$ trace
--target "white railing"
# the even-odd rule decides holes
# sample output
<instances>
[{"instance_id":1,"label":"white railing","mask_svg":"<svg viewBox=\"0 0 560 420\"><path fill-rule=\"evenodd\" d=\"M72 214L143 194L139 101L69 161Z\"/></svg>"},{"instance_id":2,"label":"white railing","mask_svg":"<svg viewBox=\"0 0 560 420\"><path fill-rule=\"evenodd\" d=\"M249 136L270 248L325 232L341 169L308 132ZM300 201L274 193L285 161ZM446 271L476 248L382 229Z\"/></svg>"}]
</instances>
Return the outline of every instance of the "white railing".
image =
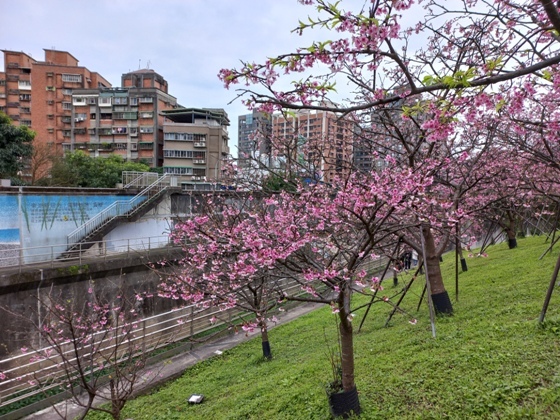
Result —
<instances>
[{"instance_id":1,"label":"white railing","mask_svg":"<svg viewBox=\"0 0 560 420\"><path fill-rule=\"evenodd\" d=\"M41 267L53 267L55 262L76 261L80 264L91 259L98 261L101 259L106 260L117 255L127 255L136 254L169 246L171 243L168 235L99 241L91 242L85 242L80 244L80 248L76 254L71 257L59 257L67 248L67 244L65 243L33 247L17 247L9 248L7 247L0 249L0 268L5 268L18 267L21 269L32 264L41 263Z\"/></svg>"},{"instance_id":2,"label":"white railing","mask_svg":"<svg viewBox=\"0 0 560 420\"><path fill-rule=\"evenodd\" d=\"M137 188L149 186L159 178L159 174L155 172L149 172L127 171L122 171L122 181L124 189L131 188Z\"/></svg>"},{"instance_id":3,"label":"white railing","mask_svg":"<svg viewBox=\"0 0 560 420\"><path fill-rule=\"evenodd\" d=\"M67 244L69 247L75 244L100 227L108 223L118 217L126 215L145 201L151 196L169 186L169 174L166 174L155 181L144 189L134 197L129 200L118 200L67 235Z\"/></svg>"},{"instance_id":4,"label":"white railing","mask_svg":"<svg viewBox=\"0 0 560 420\"><path fill-rule=\"evenodd\" d=\"M213 307L204 309L200 309L193 305L187 306L138 320L138 331L142 332L141 336L142 344L148 353L158 347L162 347L171 343L189 338L215 328L224 327L239 318L249 314L237 308L221 311ZM45 388L38 389L33 384L37 378L46 378L54 374L57 368L56 363L47 363L43 360L36 360L33 356L42 354L48 347L38 351L15 355L0 360L0 371L7 375L6 379L0 382L0 407L8 405L36 395L44 395ZM302 293L300 284L293 280L284 279L282 289L288 294L297 295ZM106 340L107 351L111 350L114 340ZM64 371L56 374L63 375ZM71 354L70 348L67 354ZM103 352L104 348L98 351Z\"/></svg>"}]
</instances>

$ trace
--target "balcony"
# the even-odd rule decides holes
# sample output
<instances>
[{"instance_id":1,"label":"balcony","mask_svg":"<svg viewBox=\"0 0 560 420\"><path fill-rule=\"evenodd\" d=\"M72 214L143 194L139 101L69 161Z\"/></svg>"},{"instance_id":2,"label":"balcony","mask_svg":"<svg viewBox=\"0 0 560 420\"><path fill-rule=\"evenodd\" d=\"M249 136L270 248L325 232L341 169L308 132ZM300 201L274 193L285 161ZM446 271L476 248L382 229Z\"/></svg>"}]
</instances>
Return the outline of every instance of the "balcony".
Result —
<instances>
[{"instance_id":1,"label":"balcony","mask_svg":"<svg viewBox=\"0 0 560 420\"><path fill-rule=\"evenodd\" d=\"M204 164L207 162L203 159L193 159L193 163L196 164Z\"/></svg>"},{"instance_id":2,"label":"balcony","mask_svg":"<svg viewBox=\"0 0 560 420\"><path fill-rule=\"evenodd\" d=\"M194 142L194 147L203 148L207 147L206 146L206 142Z\"/></svg>"},{"instance_id":3,"label":"balcony","mask_svg":"<svg viewBox=\"0 0 560 420\"><path fill-rule=\"evenodd\" d=\"M18 83L18 89L23 90L31 90L31 82L29 81L23 80L19 80Z\"/></svg>"}]
</instances>

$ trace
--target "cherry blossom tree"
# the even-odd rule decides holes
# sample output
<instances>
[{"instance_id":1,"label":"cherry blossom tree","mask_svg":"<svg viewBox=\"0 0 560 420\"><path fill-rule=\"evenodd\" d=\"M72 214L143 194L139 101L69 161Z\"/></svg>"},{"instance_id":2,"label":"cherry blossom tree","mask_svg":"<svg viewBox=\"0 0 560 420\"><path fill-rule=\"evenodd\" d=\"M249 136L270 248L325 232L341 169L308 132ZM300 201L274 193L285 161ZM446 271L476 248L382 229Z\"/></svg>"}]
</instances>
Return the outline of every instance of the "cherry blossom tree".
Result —
<instances>
[{"instance_id":1,"label":"cherry blossom tree","mask_svg":"<svg viewBox=\"0 0 560 420\"><path fill-rule=\"evenodd\" d=\"M434 295L442 296L440 312L453 311L439 272L439 257L453 229L469 215L505 199L503 194L484 196L483 187L490 187L492 176L507 176L503 166L493 166L492 156L502 156L510 166L508 185L522 185L515 165L522 161L507 154L514 149L511 142L503 142L503 150L490 143L488 124L493 120L498 131L524 136L532 126L532 155L554 160L558 142L554 132L560 77L558 73L560 18L556 4L550 0L530 1L412 1L378 0L362 3L301 0L315 8L316 14L300 22L295 32L318 30L314 43L288 53L266 59L263 63L243 62L239 69L224 69L219 74L227 88L236 88L247 107L266 112L309 110L331 112L354 121L363 143L371 145L372 155L387 166L379 171L357 171L346 161L348 171L324 184L319 183L271 198L270 217L252 217L251 235L271 240L266 246L287 251L276 256L274 262L252 261L260 267L273 268L297 281L307 280L308 292L319 302L332 304L340 319L343 388L347 391L355 387L353 363L351 297L357 283L367 284L359 268L361 262L398 237L417 249L422 248ZM282 139L272 139L273 148L289 163L294 150L304 149L303 156L312 156L308 145L300 145L296 135L275 146ZM527 105L536 98L545 116L535 113L526 116ZM325 285L331 294L323 295L317 284ZM286 87L285 79L301 77ZM282 248L288 239L294 248ZM476 172L463 172L470 165ZM194 223L206 223L206 218Z\"/></svg>"},{"instance_id":2,"label":"cherry blossom tree","mask_svg":"<svg viewBox=\"0 0 560 420\"><path fill-rule=\"evenodd\" d=\"M122 410L141 382L145 384L157 378L157 371L144 371L147 360L160 343L158 338L147 337L138 313L137 305L140 301L121 292L111 297L106 296L92 285L89 289L85 300L77 297L72 298L52 293L38 299L38 312L32 315L11 313L24 321L33 323L38 335L35 345L21 349L22 353L29 354L29 363L36 367L35 371L28 373L25 378L14 378L9 372L0 374L0 381L17 382L23 380L43 391L48 396L53 390L66 393L66 398L83 409L78 418L84 419L91 410L106 413L116 420L120 419ZM67 418L66 406L53 405L54 411L62 418ZM109 408L97 403L109 402Z\"/></svg>"}]
</instances>

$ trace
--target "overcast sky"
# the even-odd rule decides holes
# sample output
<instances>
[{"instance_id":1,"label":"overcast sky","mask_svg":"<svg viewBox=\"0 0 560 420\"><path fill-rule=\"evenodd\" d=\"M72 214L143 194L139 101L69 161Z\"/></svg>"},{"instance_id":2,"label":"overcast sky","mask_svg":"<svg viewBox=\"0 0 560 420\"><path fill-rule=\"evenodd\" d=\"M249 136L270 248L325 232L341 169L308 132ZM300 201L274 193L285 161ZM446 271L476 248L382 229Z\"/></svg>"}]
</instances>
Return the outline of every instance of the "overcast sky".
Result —
<instances>
[{"instance_id":1,"label":"overcast sky","mask_svg":"<svg viewBox=\"0 0 560 420\"><path fill-rule=\"evenodd\" d=\"M225 108L232 123L230 127L230 150L237 156L237 117L249 113L239 101L229 104L236 96L235 91L225 89L217 77L219 70L238 66L240 59L261 62L267 57L291 51L296 47L309 45L312 35L301 37L290 31L298 25L298 20L314 13L313 8L302 6L295 0L96 0L91 1L67 0L0 0L0 48L25 52L40 61L44 60L44 48L68 51L78 59L80 65L101 74L115 87L120 86L121 73L148 67L159 73L168 81L170 94L176 97L181 105L188 107L202 107Z\"/></svg>"}]
</instances>

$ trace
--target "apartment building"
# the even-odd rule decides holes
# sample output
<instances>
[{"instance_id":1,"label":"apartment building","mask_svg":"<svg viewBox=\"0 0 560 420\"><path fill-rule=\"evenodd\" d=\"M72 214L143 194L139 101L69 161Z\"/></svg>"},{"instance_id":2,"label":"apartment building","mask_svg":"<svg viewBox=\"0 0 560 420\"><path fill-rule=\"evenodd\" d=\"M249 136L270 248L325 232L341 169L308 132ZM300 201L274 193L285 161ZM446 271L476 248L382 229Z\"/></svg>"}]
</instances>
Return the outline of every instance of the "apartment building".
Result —
<instances>
[{"instance_id":1,"label":"apartment building","mask_svg":"<svg viewBox=\"0 0 560 420\"><path fill-rule=\"evenodd\" d=\"M229 144L228 146L229 137L227 128L230 124L227 113L222 109L196 108L177 108L172 110L164 110L162 113L166 120L163 125L163 132L164 146L163 151L164 161L163 165L165 173L173 174L179 177L183 189L197 189L195 184L223 183L223 173L224 165L230 157Z\"/></svg>"},{"instance_id":2,"label":"apartment building","mask_svg":"<svg viewBox=\"0 0 560 420\"><path fill-rule=\"evenodd\" d=\"M238 116L238 166L241 171L253 168L251 160L259 155L270 154L270 137L272 130L272 118L270 114L254 111L250 114Z\"/></svg>"},{"instance_id":3,"label":"apartment building","mask_svg":"<svg viewBox=\"0 0 560 420\"><path fill-rule=\"evenodd\" d=\"M142 69L122 75L120 88L76 89L72 94L70 125L63 131L63 147L65 151L83 150L89 152L91 156L102 157L112 153L120 155L127 160L141 162L153 167L162 167L164 162L163 149L163 130L164 118L161 114L162 111L177 108L177 99L168 94L168 84L162 76L150 69Z\"/></svg>"},{"instance_id":4,"label":"apartment building","mask_svg":"<svg viewBox=\"0 0 560 420\"><path fill-rule=\"evenodd\" d=\"M68 52L51 49L45 49L45 61L36 60L24 52L2 50L4 57L4 71L0 73L0 110L7 114L13 121L15 125L24 125L33 129L36 133L35 144L43 144L55 147L56 151L62 152L62 145L67 139L65 135L72 127L72 94L77 89L107 88L112 85L99 74L79 65L78 59Z\"/></svg>"},{"instance_id":5,"label":"apartment building","mask_svg":"<svg viewBox=\"0 0 560 420\"><path fill-rule=\"evenodd\" d=\"M302 110L290 115L281 113L274 114L272 118L272 148L276 150L277 154L282 155L293 164L299 165L303 176L327 182L331 181L335 176L344 176L350 173L353 149L353 123L332 112L312 110Z\"/></svg>"}]
</instances>

